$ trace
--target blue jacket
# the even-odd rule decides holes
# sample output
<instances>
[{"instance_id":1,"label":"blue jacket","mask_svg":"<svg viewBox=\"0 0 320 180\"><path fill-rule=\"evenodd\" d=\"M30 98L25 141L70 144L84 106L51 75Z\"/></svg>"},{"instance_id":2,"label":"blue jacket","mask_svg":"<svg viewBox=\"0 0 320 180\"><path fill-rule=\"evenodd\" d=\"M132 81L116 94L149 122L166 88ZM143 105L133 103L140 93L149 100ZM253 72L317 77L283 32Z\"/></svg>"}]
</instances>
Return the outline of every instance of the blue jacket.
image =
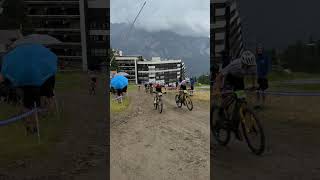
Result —
<instances>
[{"instance_id":1,"label":"blue jacket","mask_svg":"<svg viewBox=\"0 0 320 180\"><path fill-rule=\"evenodd\" d=\"M258 78L266 78L268 74L271 70L272 66L270 59L265 55L257 55L256 59L257 67L257 74Z\"/></svg>"}]
</instances>

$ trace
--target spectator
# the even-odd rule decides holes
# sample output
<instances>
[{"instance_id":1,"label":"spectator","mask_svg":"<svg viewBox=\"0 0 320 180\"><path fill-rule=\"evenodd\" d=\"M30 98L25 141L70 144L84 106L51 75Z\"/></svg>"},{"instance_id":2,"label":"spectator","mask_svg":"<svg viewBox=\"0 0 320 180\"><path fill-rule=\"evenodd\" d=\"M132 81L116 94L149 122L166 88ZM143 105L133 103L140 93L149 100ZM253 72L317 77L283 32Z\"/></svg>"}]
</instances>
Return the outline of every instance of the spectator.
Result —
<instances>
[{"instance_id":1,"label":"spectator","mask_svg":"<svg viewBox=\"0 0 320 180\"><path fill-rule=\"evenodd\" d=\"M261 108L265 103L266 95L264 91L267 89L268 89L268 75L271 70L271 62L269 58L265 54L262 45L260 45L257 47L256 54L257 74L258 79L257 82L259 86L258 89L259 90L257 93L257 105L254 107L257 109ZM262 102L261 100L262 98Z\"/></svg>"},{"instance_id":2,"label":"spectator","mask_svg":"<svg viewBox=\"0 0 320 180\"><path fill-rule=\"evenodd\" d=\"M44 84L40 87L40 95L45 98L43 98L44 105L48 107L50 109L54 108L52 107L54 103L54 99L55 93L54 95L55 81L55 76L51 76L48 80L46 80Z\"/></svg>"}]
</instances>

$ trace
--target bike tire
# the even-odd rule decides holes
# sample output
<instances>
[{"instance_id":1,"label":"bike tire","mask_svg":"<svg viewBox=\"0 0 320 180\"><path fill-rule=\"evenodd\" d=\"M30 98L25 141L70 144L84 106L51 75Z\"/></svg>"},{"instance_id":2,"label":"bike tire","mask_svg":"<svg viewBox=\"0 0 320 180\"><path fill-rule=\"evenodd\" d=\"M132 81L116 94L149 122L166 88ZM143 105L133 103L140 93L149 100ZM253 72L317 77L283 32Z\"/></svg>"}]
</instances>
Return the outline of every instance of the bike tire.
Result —
<instances>
[{"instance_id":1,"label":"bike tire","mask_svg":"<svg viewBox=\"0 0 320 180\"><path fill-rule=\"evenodd\" d=\"M158 102L158 109L159 113L162 113L163 109L163 103L161 99L161 97Z\"/></svg>"},{"instance_id":2,"label":"bike tire","mask_svg":"<svg viewBox=\"0 0 320 180\"><path fill-rule=\"evenodd\" d=\"M229 128L225 127L224 127L221 125L216 121L216 122L210 122L212 123L211 126L211 130L213 134L214 137L219 144L219 145L226 146L227 146L231 139L231 130ZM221 132L223 132L224 131L226 133L224 138L220 136ZM213 121L213 117L212 120Z\"/></svg>"},{"instance_id":3,"label":"bike tire","mask_svg":"<svg viewBox=\"0 0 320 180\"><path fill-rule=\"evenodd\" d=\"M156 101L156 103L154 103L154 109L157 110L158 106L157 108L158 104L156 100L156 98L154 98L154 101Z\"/></svg>"},{"instance_id":4,"label":"bike tire","mask_svg":"<svg viewBox=\"0 0 320 180\"><path fill-rule=\"evenodd\" d=\"M182 103L180 99L179 100L179 95L176 95L175 98L176 103L178 108L181 108L182 107Z\"/></svg>"},{"instance_id":5,"label":"bike tire","mask_svg":"<svg viewBox=\"0 0 320 180\"><path fill-rule=\"evenodd\" d=\"M254 147L254 146L250 140L249 135L247 131L246 125L242 119L241 121L242 131L246 141L249 148L253 153L257 155L261 155L264 153L265 149L265 136L264 131L261 124L259 120L255 114L251 109L246 108L246 109L241 110L244 112L242 113L249 113L254 120L254 122L256 125L259 132L260 138L260 142L258 146L259 147Z\"/></svg>"},{"instance_id":6,"label":"bike tire","mask_svg":"<svg viewBox=\"0 0 320 180\"><path fill-rule=\"evenodd\" d=\"M193 109L193 105L192 101L190 97L186 96L185 99L186 105L189 111L192 111Z\"/></svg>"}]
</instances>

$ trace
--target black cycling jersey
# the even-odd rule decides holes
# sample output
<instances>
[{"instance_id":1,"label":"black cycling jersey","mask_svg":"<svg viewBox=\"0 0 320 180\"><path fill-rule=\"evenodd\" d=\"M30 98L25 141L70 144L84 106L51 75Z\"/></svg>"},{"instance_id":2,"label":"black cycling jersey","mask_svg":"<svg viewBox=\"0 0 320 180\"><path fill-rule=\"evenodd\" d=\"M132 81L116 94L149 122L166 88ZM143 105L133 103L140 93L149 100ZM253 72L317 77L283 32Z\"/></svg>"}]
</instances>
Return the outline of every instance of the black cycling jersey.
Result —
<instances>
[{"instance_id":1,"label":"black cycling jersey","mask_svg":"<svg viewBox=\"0 0 320 180\"><path fill-rule=\"evenodd\" d=\"M187 90L187 89L186 85L180 85L180 89L183 90Z\"/></svg>"}]
</instances>

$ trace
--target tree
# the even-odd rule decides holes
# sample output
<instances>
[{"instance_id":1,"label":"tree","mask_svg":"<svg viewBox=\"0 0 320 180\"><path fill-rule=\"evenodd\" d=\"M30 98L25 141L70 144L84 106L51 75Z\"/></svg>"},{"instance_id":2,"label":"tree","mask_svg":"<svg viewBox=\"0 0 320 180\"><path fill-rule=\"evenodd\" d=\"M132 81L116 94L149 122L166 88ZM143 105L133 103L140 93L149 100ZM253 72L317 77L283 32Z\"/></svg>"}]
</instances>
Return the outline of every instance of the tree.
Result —
<instances>
[{"instance_id":1,"label":"tree","mask_svg":"<svg viewBox=\"0 0 320 180\"><path fill-rule=\"evenodd\" d=\"M209 75L203 75L199 76L199 78L197 80L198 83L205 84L210 84L210 80Z\"/></svg>"},{"instance_id":2,"label":"tree","mask_svg":"<svg viewBox=\"0 0 320 180\"><path fill-rule=\"evenodd\" d=\"M118 67L118 64L115 59L114 55L115 55L112 49L109 49L108 52L108 57L107 62L108 66L110 63L110 70L113 71L117 71Z\"/></svg>"}]
</instances>

